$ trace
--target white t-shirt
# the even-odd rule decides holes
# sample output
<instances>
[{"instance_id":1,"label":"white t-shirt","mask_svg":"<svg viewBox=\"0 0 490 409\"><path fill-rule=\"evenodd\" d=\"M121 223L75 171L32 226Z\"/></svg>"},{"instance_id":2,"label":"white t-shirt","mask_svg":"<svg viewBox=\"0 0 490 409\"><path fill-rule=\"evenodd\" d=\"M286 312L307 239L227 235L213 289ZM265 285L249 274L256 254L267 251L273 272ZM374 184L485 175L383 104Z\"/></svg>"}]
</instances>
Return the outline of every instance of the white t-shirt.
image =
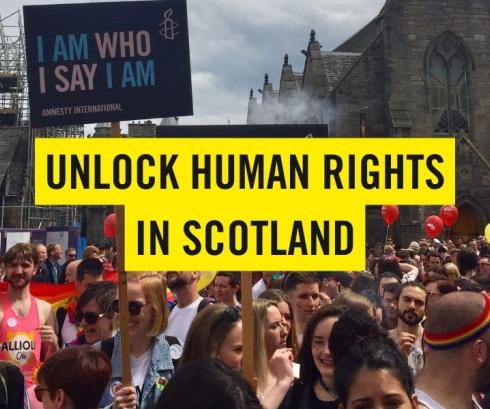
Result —
<instances>
[{"instance_id":1,"label":"white t-shirt","mask_svg":"<svg viewBox=\"0 0 490 409\"><path fill-rule=\"evenodd\" d=\"M194 302L183 308L176 305L170 313L168 325L164 333L165 335L170 336L175 336L183 346L190 326L197 313L198 308L200 303L203 299L202 297L198 297Z\"/></svg>"},{"instance_id":2,"label":"white t-shirt","mask_svg":"<svg viewBox=\"0 0 490 409\"><path fill-rule=\"evenodd\" d=\"M255 283L252 289L252 299L255 300L265 291L267 290L266 284L265 283L263 279L262 278L256 283Z\"/></svg>"},{"instance_id":3,"label":"white t-shirt","mask_svg":"<svg viewBox=\"0 0 490 409\"><path fill-rule=\"evenodd\" d=\"M61 330L62 344L63 345L69 344L77 339L77 329L76 325L70 322L69 319L69 314L67 313L63 322Z\"/></svg>"},{"instance_id":4,"label":"white t-shirt","mask_svg":"<svg viewBox=\"0 0 490 409\"><path fill-rule=\"evenodd\" d=\"M415 393L417 397L419 402L429 409L445 409L445 407L441 405L433 399L425 392L421 390L416 388Z\"/></svg>"},{"instance_id":5,"label":"white t-shirt","mask_svg":"<svg viewBox=\"0 0 490 409\"><path fill-rule=\"evenodd\" d=\"M132 376L133 386L139 388L140 392L142 390L145 378L151 361L152 353L152 348L151 348L138 358L136 358L132 355L130 355L131 367L131 372Z\"/></svg>"},{"instance_id":6,"label":"white t-shirt","mask_svg":"<svg viewBox=\"0 0 490 409\"><path fill-rule=\"evenodd\" d=\"M424 358L424 354L422 344L422 337L417 337L415 342L412 346L409 353L408 358L408 364L411 370L414 377L416 377L419 372L423 369L425 363Z\"/></svg>"}]
</instances>

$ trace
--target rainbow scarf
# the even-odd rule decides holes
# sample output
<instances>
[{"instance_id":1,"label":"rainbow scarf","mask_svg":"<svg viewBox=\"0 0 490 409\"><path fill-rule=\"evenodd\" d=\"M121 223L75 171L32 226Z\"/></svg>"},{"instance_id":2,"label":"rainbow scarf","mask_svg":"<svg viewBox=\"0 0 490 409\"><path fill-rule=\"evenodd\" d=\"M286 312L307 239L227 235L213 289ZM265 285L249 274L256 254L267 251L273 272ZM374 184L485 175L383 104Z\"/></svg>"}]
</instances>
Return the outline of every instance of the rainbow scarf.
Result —
<instances>
[{"instance_id":1,"label":"rainbow scarf","mask_svg":"<svg viewBox=\"0 0 490 409\"><path fill-rule=\"evenodd\" d=\"M427 331L424 332L424 341L430 348L438 350L447 350L456 348L479 337L487 331L490 327L490 298L487 296L482 294L485 304L483 312L476 320L469 324L450 332L438 334L434 334Z\"/></svg>"}]
</instances>

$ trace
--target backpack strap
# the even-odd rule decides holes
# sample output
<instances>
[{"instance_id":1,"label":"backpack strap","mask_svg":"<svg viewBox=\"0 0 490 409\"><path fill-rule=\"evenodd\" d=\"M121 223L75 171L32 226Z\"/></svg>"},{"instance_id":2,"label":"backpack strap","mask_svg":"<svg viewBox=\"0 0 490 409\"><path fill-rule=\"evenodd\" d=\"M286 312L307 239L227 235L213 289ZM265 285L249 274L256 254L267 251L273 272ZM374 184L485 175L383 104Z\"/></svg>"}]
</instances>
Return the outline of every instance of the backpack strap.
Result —
<instances>
[{"instance_id":1,"label":"backpack strap","mask_svg":"<svg viewBox=\"0 0 490 409\"><path fill-rule=\"evenodd\" d=\"M205 298L203 298L199 304L197 310L198 313L204 308L208 305L214 303L210 300Z\"/></svg>"}]
</instances>

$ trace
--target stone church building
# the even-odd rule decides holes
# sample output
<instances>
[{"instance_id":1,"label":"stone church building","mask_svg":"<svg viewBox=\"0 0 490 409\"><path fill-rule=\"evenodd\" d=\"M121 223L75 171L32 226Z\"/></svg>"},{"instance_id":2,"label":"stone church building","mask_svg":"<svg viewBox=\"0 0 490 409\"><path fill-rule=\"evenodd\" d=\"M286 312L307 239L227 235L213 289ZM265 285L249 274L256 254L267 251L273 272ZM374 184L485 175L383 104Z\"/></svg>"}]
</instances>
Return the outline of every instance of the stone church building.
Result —
<instances>
[{"instance_id":1,"label":"stone church building","mask_svg":"<svg viewBox=\"0 0 490 409\"><path fill-rule=\"evenodd\" d=\"M453 136L456 140L456 204L460 215L450 234L470 237L481 235L490 219L490 0L387 0L379 14L364 27L332 51L323 51L313 29L306 50L300 51L306 56L302 72L295 72L285 56L278 90L273 88L266 73L260 104L251 91L249 102L247 123L328 123L329 136L381 136L400 137L400 148L409 143L410 136ZM410 240L420 238L423 233L422 227L426 216L439 213L439 206L402 207L400 217L393 227L394 239L406 246ZM367 208L368 242L383 241L385 232L378 207Z\"/></svg>"}]
</instances>

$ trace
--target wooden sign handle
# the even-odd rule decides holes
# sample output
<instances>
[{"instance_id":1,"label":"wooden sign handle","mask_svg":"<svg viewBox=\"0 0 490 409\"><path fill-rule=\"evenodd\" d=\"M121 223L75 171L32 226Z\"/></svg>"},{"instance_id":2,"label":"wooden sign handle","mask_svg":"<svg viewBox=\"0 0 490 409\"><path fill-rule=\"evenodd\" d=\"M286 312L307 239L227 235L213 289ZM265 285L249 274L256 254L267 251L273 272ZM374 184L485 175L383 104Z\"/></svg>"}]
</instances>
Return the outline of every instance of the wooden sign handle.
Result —
<instances>
[{"instance_id":1,"label":"wooden sign handle","mask_svg":"<svg viewBox=\"0 0 490 409\"><path fill-rule=\"evenodd\" d=\"M242 271L241 273L242 315L243 347L243 375L247 381L251 384L254 389L256 389L256 377L254 365L254 327L252 305L252 271Z\"/></svg>"},{"instance_id":2,"label":"wooden sign handle","mask_svg":"<svg viewBox=\"0 0 490 409\"><path fill-rule=\"evenodd\" d=\"M118 288L120 311L119 316L121 348L121 356L122 380L123 386L131 386L132 381L131 374L130 356L129 333L129 313L127 289L127 277L125 269L125 237L124 214L125 209L123 205L115 206L116 222L116 236L117 258L118 282ZM120 132L120 122L111 122L111 133L112 137L121 137Z\"/></svg>"}]
</instances>

